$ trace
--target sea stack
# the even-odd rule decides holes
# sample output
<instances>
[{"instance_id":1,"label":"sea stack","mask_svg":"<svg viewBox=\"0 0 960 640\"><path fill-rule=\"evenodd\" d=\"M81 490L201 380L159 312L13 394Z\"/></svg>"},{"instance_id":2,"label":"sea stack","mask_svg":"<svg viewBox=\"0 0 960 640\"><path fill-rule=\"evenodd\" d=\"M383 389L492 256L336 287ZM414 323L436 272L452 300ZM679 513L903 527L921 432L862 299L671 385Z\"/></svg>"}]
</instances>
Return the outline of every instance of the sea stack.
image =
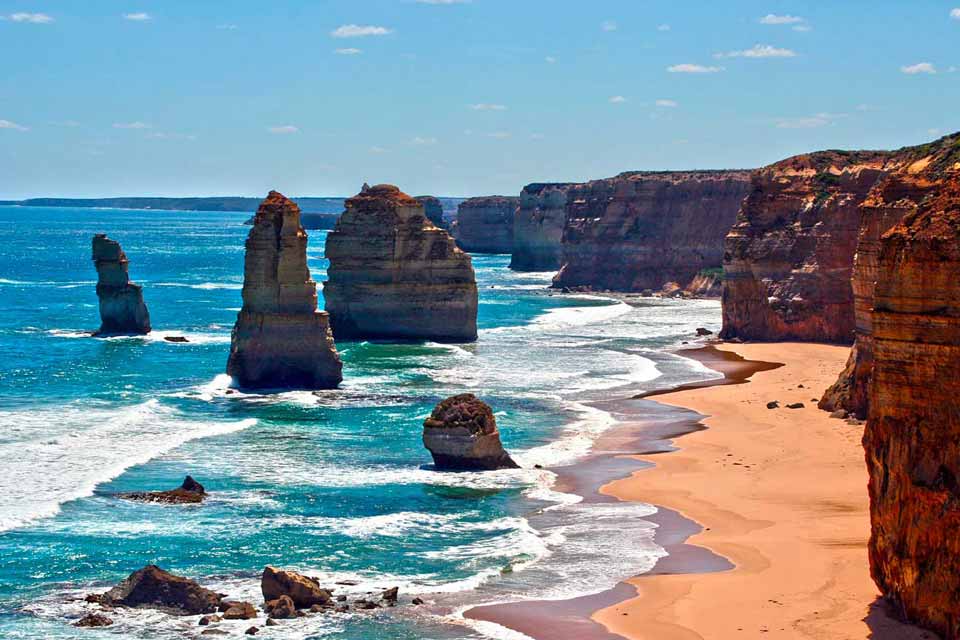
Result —
<instances>
[{"instance_id":1,"label":"sea stack","mask_svg":"<svg viewBox=\"0 0 960 640\"><path fill-rule=\"evenodd\" d=\"M328 280L324 285L325 308L330 315L330 322L336 339L431 340L445 342L476 341L478 294L470 256L457 247L452 237L426 219L423 204L391 185L364 186L360 194L346 201L346 208L335 229L327 235L326 256L329 261Z\"/></svg>"},{"instance_id":2,"label":"sea stack","mask_svg":"<svg viewBox=\"0 0 960 640\"><path fill-rule=\"evenodd\" d=\"M425 216L438 228L447 228L444 218L444 213L442 203L438 197L426 195L424 196L416 196L415 199L421 203L424 207Z\"/></svg>"},{"instance_id":3,"label":"sea stack","mask_svg":"<svg viewBox=\"0 0 960 640\"><path fill-rule=\"evenodd\" d=\"M873 373L869 393L869 416L863 441L868 467L872 533L869 544L870 572L881 591L907 620L931 629L947 640L960 639L960 400L960 181L960 144L945 156L945 166L951 175L941 187L881 239L872 320Z\"/></svg>"},{"instance_id":4,"label":"sea stack","mask_svg":"<svg viewBox=\"0 0 960 640\"><path fill-rule=\"evenodd\" d=\"M457 219L452 228L454 236L460 248L470 253L509 254L513 251L514 220L519 198L504 196L487 196L467 199L458 206Z\"/></svg>"},{"instance_id":5,"label":"sea stack","mask_svg":"<svg viewBox=\"0 0 960 640\"><path fill-rule=\"evenodd\" d=\"M242 297L243 305L233 330L227 372L243 388L300 388L323 389L336 387L342 379L342 366L331 332L327 313L317 310L316 283L311 279L306 257L307 234L300 224L300 210L296 204L276 191L271 191L258 210L247 239Z\"/></svg>"},{"instance_id":6,"label":"sea stack","mask_svg":"<svg viewBox=\"0 0 960 640\"><path fill-rule=\"evenodd\" d=\"M570 183L533 183L524 187L520 195L513 226L514 231L513 250L510 268L517 271L555 271L560 268L562 255L561 242L566 219L567 191L574 185Z\"/></svg>"},{"instance_id":7,"label":"sea stack","mask_svg":"<svg viewBox=\"0 0 960 640\"><path fill-rule=\"evenodd\" d=\"M490 470L519 467L503 448L494 415L490 407L472 394L461 394L447 399L439 403L424 423L423 440L425 447L430 451L437 469L465 471Z\"/></svg>"},{"instance_id":8,"label":"sea stack","mask_svg":"<svg viewBox=\"0 0 960 640\"><path fill-rule=\"evenodd\" d=\"M149 313L142 296L142 287L130 282L128 272L128 260L119 243L110 239L104 234L95 234L92 243L92 257L98 274L97 293L101 318L101 328L94 334L98 336L121 335L145 335L151 331Z\"/></svg>"}]
</instances>

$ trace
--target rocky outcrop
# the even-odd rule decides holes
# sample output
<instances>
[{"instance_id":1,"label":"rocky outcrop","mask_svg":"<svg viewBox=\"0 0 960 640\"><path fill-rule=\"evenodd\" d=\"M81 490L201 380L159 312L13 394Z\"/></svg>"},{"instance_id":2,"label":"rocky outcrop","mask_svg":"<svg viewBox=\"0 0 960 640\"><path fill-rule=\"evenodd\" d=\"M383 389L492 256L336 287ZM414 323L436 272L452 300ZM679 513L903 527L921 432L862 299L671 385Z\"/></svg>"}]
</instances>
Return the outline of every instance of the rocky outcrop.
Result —
<instances>
[{"instance_id":1,"label":"rocky outcrop","mask_svg":"<svg viewBox=\"0 0 960 640\"><path fill-rule=\"evenodd\" d=\"M104 234L95 234L92 243L92 256L98 275L96 290L99 301L101 326L95 335L101 336L118 335L145 335L151 331L149 313L142 296L142 287L130 282L128 272L128 260L119 243L110 239Z\"/></svg>"},{"instance_id":2,"label":"rocky outcrop","mask_svg":"<svg viewBox=\"0 0 960 640\"><path fill-rule=\"evenodd\" d=\"M331 602L331 596L330 592L320 587L316 580L292 571L281 570L268 565L262 573L261 582L261 590L265 601L269 602L279 599L284 596L289 597L296 608L308 608L314 605L324 605Z\"/></svg>"},{"instance_id":3,"label":"rocky outcrop","mask_svg":"<svg viewBox=\"0 0 960 640\"><path fill-rule=\"evenodd\" d=\"M736 219L740 204L749 189L749 171L690 171L686 172L630 172L613 178L593 181L571 187L567 193L566 215L562 238L561 268L554 280L554 287L625 291L658 290L671 281L685 290L704 270L721 268L725 236ZM702 280L694 285L693 290L710 289L710 285Z\"/></svg>"},{"instance_id":4,"label":"rocky outcrop","mask_svg":"<svg viewBox=\"0 0 960 640\"><path fill-rule=\"evenodd\" d=\"M136 501L169 504L194 504L201 503L206 496L205 488L188 474L181 486L173 490L153 492L132 492L119 494L120 498Z\"/></svg>"},{"instance_id":5,"label":"rocky outcrop","mask_svg":"<svg viewBox=\"0 0 960 640\"><path fill-rule=\"evenodd\" d=\"M444 210L441 202L436 196L418 196L414 198L424 206L424 216L438 228L448 228L444 219Z\"/></svg>"},{"instance_id":6,"label":"rocky outcrop","mask_svg":"<svg viewBox=\"0 0 960 640\"><path fill-rule=\"evenodd\" d=\"M335 388L342 379L342 366L330 329L328 315L317 310L316 283L311 279L306 257L307 235L300 223L300 211L296 204L273 190L260 206L246 243L242 309L233 330L227 372L240 386L250 388Z\"/></svg>"},{"instance_id":7,"label":"rocky outcrop","mask_svg":"<svg viewBox=\"0 0 960 640\"><path fill-rule=\"evenodd\" d=\"M789 158L754 172L749 195L744 200L736 222L726 238L724 260L723 330L720 337L756 340L801 340L850 343L854 336L854 306L851 279L860 221L860 207L875 184L886 174L892 153L867 151L826 151Z\"/></svg>"},{"instance_id":8,"label":"rocky outcrop","mask_svg":"<svg viewBox=\"0 0 960 640\"><path fill-rule=\"evenodd\" d=\"M421 339L451 342L474 341L477 336L477 286L470 256L458 248L450 234L427 221L421 204L392 185L366 186L361 193L346 201L346 208L335 230L326 237L326 256L329 261L328 280L324 285L325 304L336 339Z\"/></svg>"},{"instance_id":9,"label":"rocky outcrop","mask_svg":"<svg viewBox=\"0 0 960 640\"><path fill-rule=\"evenodd\" d=\"M825 393L819 404L819 408L832 412L841 410L860 419L866 419L868 411L868 393L873 365L872 315L875 285L878 277L877 264L882 236L908 214L914 212L922 201L942 187L957 138L952 136L924 145L897 150L887 164L888 174L871 191L859 208L860 218L857 247L852 276L855 328L855 342L846 367L836 383Z\"/></svg>"},{"instance_id":10,"label":"rocky outcrop","mask_svg":"<svg viewBox=\"0 0 960 640\"><path fill-rule=\"evenodd\" d=\"M442 470L489 470L518 467L503 448L494 415L490 407L472 394L461 394L447 399L438 404L424 423L423 442L432 455L436 468Z\"/></svg>"},{"instance_id":11,"label":"rocky outcrop","mask_svg":"<svg viewBox=\"0 0 960 640\"><path fill-rule=\"evenodd\" d=\"M567 193L573 183L535 183L525 186L520 195L513 226L514 231L513 250L510 268L519 271L555 271L560 268L562 255L561 244L566 217Z\"/></svg>"},{"instance_id":12,"label":"rocky outcrop","mask_svg":"<svg viewBox=\"0 0 960 640\"><path fill-rule=\"evenodd\" d=\"M458 206L457 219L452 228L453 234L460 248L471 253L509 254L513 252L514 222L519 198L503 196L486 196L467 199Z\"/></svg>"},{"instance_id":13,"label":"rocky outcrop","mask_svg":"<svg viewBox=\"0 0 960 640\"><path fill-rule=\"evenodd\" d=\"M97 613L88 613L76 622L73 626L81 628L93 628L109 626L113 624L113 620L105 615Z\"/></svg>"},{"instance_id":14,"label":"rocky outcrop","mask_svg":"<svg viewBox=\"0 0 960 640\"><path fill-rule=\"evenodd\" d=\"M195 581L171 574L154 565L149 565L132 574L118 585L101 596L100 603L106 606L157 609L173 615L195 615L216 612L221 599L220 594L202 587Z\"/></svg>"},{"instance_id":15,"label":"rocky outcrop","mask_svg":"<svg viewBox=\"0 0 960 640\"><path fill-rule=\"evenodd\" d=\"M946 640L960 639L960 399L960 197L960 138L952 138L948 148L933 158L941 168L939 186L881 240L877 262L872 321L873 370L869 390L869 416L863 441L869 473L872 533L869 545L871 574L882 592L908 620L934 630ZM930 175L929 166L918 175Z\"/></svg>"}]
</instances>

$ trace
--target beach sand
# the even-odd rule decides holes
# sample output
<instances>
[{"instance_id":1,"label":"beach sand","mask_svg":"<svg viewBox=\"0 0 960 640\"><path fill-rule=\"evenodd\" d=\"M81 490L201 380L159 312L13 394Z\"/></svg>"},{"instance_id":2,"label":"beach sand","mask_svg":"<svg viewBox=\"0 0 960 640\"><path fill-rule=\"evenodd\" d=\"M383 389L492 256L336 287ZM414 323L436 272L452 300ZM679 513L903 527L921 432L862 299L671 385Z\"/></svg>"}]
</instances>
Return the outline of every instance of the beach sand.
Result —
<instances>
[{"instance_id":1,"label":"beach sand","mask_svg":"<svg viewBox=\"0 0 960 640\"><path fill-rule=\"evenodd\" d=\"M893 620L888 614L869 575L866 545L869 534L867 475L860 441L863 427L834 418L816 408L816 402L844 366L848 347L778 342L774 344L719 345L718 350L738 354L749 360L780 363L784 366L754 373L748 383L687 389L655 396L655 401L699 412L707 429L688 433L676 441L677 451L636 456L654 465L603 487L600 492L625 500L636 500L664 506L700 524L704 529L686 540L687 544L705 548L730 561L735 568L709 573L693 573L681 556L670 555L650 573L630 580L638 596L597 611L592 617L611 633L631 639L671 640L779 638L911 640L936 636ZM803 402L803 409L786 409L787 403ZM779 401L780 409L767 409L767 401ZM729 367L740 367L733 356Z\"/></svg>"}]
</instances>

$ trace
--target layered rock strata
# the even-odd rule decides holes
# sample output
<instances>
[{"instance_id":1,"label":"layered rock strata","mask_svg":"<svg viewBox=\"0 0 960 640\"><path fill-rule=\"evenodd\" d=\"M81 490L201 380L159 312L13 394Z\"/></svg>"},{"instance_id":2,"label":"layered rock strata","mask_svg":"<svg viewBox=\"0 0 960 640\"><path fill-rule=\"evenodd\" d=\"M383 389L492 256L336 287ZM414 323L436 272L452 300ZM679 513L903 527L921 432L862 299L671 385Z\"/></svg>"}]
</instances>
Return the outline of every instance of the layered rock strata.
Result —
<instances>
[{"instance_id":1,"label":"layered rock strata","mask_svg":"<svg viewBox=\"0 0 960 640\"><path fill-rule=\"evenodd\" d=\"M490 407L472 394L461 394L447 399L438 404L424 423L423 442L432 455L436 468L442 470L491 470L518 467L502 446L495 418Z\"/></svg>"},{"instance_id":2,"label":"layered rock strata","mask_svg":"<svg viewBox=\"0 0 960 640\"><path fill-rule=\"evenodd\" d=\"M130 282L128 272L129 262L119 243L110 239L104 234L98 234L93 237L92 246L92 256L98 275L96 290L99 301L99 308L101 319L101 326L95 335L145 335L151 331L149 312L143 300L142 287Z\"/></svg>"},{"instance_id":3,"label":"layered rock strata","mask_svg":"<svg viewBox=\"0 0 960 640\"><path fill-rule=\"evenodd\" d=\"M869 389L869 416L863 441L869 473L872 533L869 545L871 574L881 590L906 619L936 631L944 640L960 639L960 399L960 198L960 148L955 139L944 165L949 169L942 185L881 239L877 261L872 322L873 371Z\"/></svg>"},{"instance_id":4,"label":"layered rock strata","mask_svg":"<svg viewBox=\"0 0 960 640\"><path fill-rule=\"evenodd\" d=\"M570 183L533 183L525 187L520 194L514 220L513 249L510 268L517 271L555 271L560 268L562 255L561 244L566 217L567 192L574 185Z\"/></svg>"},{"instance_id":5,"label":"layered rock strata","mask_svg":"<svg viewBox=\"0 0 960 640\"><path fill-rule=\"evenodd\" d=\"M460 248L471 253L486 253L497 254L512 253L514 237L514 221L519 198L503 196L487 196L467 199L458 206L457 219L452 228L453 234Z\"/></svg>"},{"instance_id":6,"label":"layered rock strata","mask_svg":"<svg viewBox=\"0 0 960 640\"><path fill-rule=\"evenodd\" d=\"M723 330L720 337L756 340L800 340L850 343L854 336L854 301L851 279L860 223L860 207L873 187L886 174L892 153L867 151L826 151L793 157L754 172L749 193L725 242L724 267Z\"/></svg>"},{"instance_id":7,"label":"layered rock strata","mask_svg":"<svg viewBox=\"0 0 960 640\"><path fill-rule=\"evenodd\" d=\"M448 228L444 219L444 210L441 202L436 196L417 196L415 199L423 205L426 218L438 228Z\"/></svg>"},{"instance_id":8,"label":"layered rock strata","mask_svg":"<svg viewBox=\"0 0 960 640\"><path fill-rule=\"evenodd\" d=\"M690 171L686 172L634 172L573 186L568 190L565 223L562 236L561 268L554 280L554 287L629 291L658 290L668 283L675 283L682 289L710 292L711 286L707 271L721 268L725 236L736 219L740 205L750 186L749 171Z\"/></svg>"},{"instance_id":9,"label":"layered rock strata","mask_svg":"<svg viewBox=\"0 0 960 640\"><path fill-rule=\"evenodd\" d=\"M316 283L311 279L306 257L307 235L300 223L300 211L296 204L273 190L260 206L247 240L244 272L243 305L233 330L227 371L242 388L335 388L342 379L342 366L330 328L328 314L317 310Z\"/></svg>"},{"instance_id":10,"label":"layered rock strata","mask_svg":"<svg viewBox=\"0 0 960 640\"><path fill-rule=\"evenodd\" d=\"M335 230L329 233L326 243L326 256L330 262L327 281L324 285L325 305L336 339L390 339L460 342L476 340L478 294L470 256L457 247L452 237L425 218L423 205L391 185L366 186L361 193L346 201L346 208Z\"/></svg>"}]
</instances>

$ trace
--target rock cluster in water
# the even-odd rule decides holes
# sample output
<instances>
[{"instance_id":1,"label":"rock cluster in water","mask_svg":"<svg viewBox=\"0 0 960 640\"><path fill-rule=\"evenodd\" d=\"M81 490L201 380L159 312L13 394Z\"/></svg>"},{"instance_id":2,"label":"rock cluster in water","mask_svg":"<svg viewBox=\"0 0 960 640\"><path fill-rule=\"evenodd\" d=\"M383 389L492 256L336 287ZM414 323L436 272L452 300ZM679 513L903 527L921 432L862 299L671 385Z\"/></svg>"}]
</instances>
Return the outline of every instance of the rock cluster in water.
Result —
<instances>
[{"instance_id":1,"label":"rock cluster in water","mask_svg":"<svg viewBox=\"0 0 960 640\"><path fill-rule=\"evenodd\" d=\"M207 495L203 486L189 475L187 475L180 487L172 490L151 492L131 492L118 494L120 498L136 501L169 504L192 504L201 503Z\"/></svg>"},{"instance_id":2,"label":"rock cluster in water","mask_svg":"<svg viewBox=\"0 0 960 640\"><path fill-rule=\"evenodd\" d=\"M467 199L458 206L457 219L452 229L455 238L459 247L465 251L473 253L509 254L513 252L514 222L519 198L504 196L486 196Z\"/></svg>"},{"instance_id":3,"label":"rock cluster in water","mask_svg":"<svg viewBox=\"0 0 960 640\"><path fill-rule=\"evenodd\" d=\"M438 404L424 423L423 442L432 455L436 468L443 470L491 470L518 467L502 446L496 420L490 407L472 394L460 394L446 399Z\"/></svg>"},{"instance_id":4,"label":"rock cluster in water","mask_svg":"<svg viewBox=\"0 0 960 640\"><path fill-rule=\"evenodd\" d=\"M342 366L331 332L327 313L317 310L316 283L311 279L306 257L307 235L300 223L300 212L297 204L273 190L259 207L247 240L242 297L243 305L233 330L227 372L243 388L335 388L342 379Z\"/></svg>"},{"instance_id":5,"label":"rock cluster in water","mask_svg":"<svg viewBox=\"0 0 960 640\"><path fill-rule=\"evenodd\" d=\"M560 268L562 254L561 243L566 217L567 193L573 183L533 183L524 187L520 195L513 226L514 233L512 258L509 268L519 271L554 271Z\"/></svg>"},{"instance_id":6,"label":"rock cluster in water","mask_svg":"<svg viewBox=\"0 0 960 640\"><path fill-rule=\"evenodd\" d=\"M98 234L93 237L92 246L92 256L98 275L96 290L99 301L101 326L95 335L145 335L151 331L150 317L142 296L142 287L130 282L128 272L128 260L119 243L109 238L104 234Z\"/></svg>"},{"instance_id":7,"label":"rock cluster in water","mask_svg":"<svg viewBox=\"0 0 960 640\"><path fill-rule=\"evenodd\" d=\"M99 596L88 597L88 600L96 601L103 606L158 609L173 615L192 615L216 612L222 598L219 594L203 587L194 581L168 572L154 565L149 565L132 574L117 586Z\"/></svg>"},{"instance_id":8,"label":"rock cluster in water","mask_svg":"<svg viewBox=\"0 0 960 640\"><path fill-rule=\"evenodd\" d=\"M689 171L685 172L630 172L611 178L574 185L568 189L565 219L561 247L561 269L554 279L554 287L637 292L669 288L690 289L691 294L715 293L716 276L709 275L709 270L718 270L722 264L725 236L736 219L740 205L750 186L750 171Z\"/></svg>"},{"instance_id":9,"label":"rock cluster in water","mask_svg":"<svg viewBox=\"0 0 960 640\"><path fill-rule=\"evenodd\" d=\"M422 339L449 342L472 341L476 339L478 294L470 256L458 248L450 235L427 220L421 203L391 185L365 186L360 194L346 201L346 208L335 229L327 237L325 254L330 263L324 290L325 307L336 339Z\"/></svg>"}]
</instances>

